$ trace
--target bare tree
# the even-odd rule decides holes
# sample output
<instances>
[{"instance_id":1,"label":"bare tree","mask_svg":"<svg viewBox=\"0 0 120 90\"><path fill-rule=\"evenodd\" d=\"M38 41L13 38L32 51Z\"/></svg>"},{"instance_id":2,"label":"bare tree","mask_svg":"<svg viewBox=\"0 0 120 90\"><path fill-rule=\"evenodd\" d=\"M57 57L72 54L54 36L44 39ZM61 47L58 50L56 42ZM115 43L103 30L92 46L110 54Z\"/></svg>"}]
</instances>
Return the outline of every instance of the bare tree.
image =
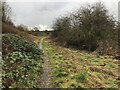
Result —
<instances>
[{"instance_id":1,"label":"bare tree","mask_svg":"<svg viewBox=\"0 0 120 90\"><path fill-rule=\"evenodd\" d=\"M21 24L17 26L18 29L24 31L28 31L28 27L26 25L22 24Z\"/></svg>"},{"instance_id":2,"label":"bare tree","mask_svg":"<svg viewBox=\"0 0 120 90\"><path fill-rule=\"evenodd\" d=\"M2 4L1 0L0 1L0 22L2 19Z\"/></svg>"},{"instance_id":3,"label":"bare tree","mask_svg":"<svg viewBox=\"0 0 120 90\"><path fill-rule=\"evenodd\" d=\"M6 1L0 0L1 2L0 6L2 7L2 22L11 22L11 17L10 19L12 12L11 7L8 5Z\"/></svg>"}]
</instances>

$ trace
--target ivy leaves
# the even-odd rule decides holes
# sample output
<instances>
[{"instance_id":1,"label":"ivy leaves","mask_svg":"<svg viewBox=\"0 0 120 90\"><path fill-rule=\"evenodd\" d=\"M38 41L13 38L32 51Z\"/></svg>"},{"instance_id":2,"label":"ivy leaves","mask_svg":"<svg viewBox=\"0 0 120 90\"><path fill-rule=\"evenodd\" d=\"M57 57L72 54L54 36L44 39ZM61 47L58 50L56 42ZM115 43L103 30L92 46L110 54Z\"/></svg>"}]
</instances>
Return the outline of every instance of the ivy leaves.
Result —
<instances>
[{"instance_id":1,"label":"ivy leaves","mask_svg":"<svg viewBox=\"0 0 120 90\"><path fill-rule=\"evenodd\" d=\"M4 46L3 50L4 50L6 54L3 54L3 67L2 65L3 70L2 79L3 87L16 88L21 88L19 87L28 88L39 87L39 82L40 76L42 72L42 66L40 62L41 58L40 60L41 57L40 57L42 53L41 52L35 43L31 42L30 42L26 40L22 37L17 35L11 34L4 34L2 40L3 42L1 43L5 45ZM9 51L11 52L8 52Z\"/></svg>"},{"instance_id":2,"label":"ivy leaves","mask_svg":"<svg viewBox=\"0 0 120 90\"><path fill-rule=\"evenodd\" d=\"M30 42L24 39L24 38L17 35L11 34L8 34L4 35L2 39L3 43L7 44L8 45L15 51L19 51L25 53L27 54L25 55L28 55L30 59L35 59L36 60L40 58L39 55L41 52L38 48L36 44L32 42Z\"/></svg>"}]
</instances>

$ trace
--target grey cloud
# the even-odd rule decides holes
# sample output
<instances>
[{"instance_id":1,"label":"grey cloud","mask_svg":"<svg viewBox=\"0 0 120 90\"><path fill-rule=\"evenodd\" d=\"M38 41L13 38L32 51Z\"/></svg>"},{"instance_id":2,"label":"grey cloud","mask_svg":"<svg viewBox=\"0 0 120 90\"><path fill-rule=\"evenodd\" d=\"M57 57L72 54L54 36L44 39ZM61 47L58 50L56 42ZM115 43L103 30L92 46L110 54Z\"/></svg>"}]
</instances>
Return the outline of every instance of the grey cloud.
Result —
<instances>
[{"instance_id":1,"label":"grey cloud","mask_svg":"<svg viewBox=\"0 0 120 90\"><path fill-rule=\"evenodd\" d=\"M38 11L42 11L40 12L45 11L55 11L57 9L58 10L62 8L64 8L64 5L65 7L68 3L69 2L64 3L66 2L59 2L61 3L57 2L48 2L50 3L38 4L42 6L37 8L40 10Z\"/></svg>"},{"instance_id":2,"label":"grey cloud","mask_svg":"<svg viewBox=\"0 0 120 90\"><path fill-rule=\"evenodd\" d=\"M11 2L9 3L12 8L13 12L15 15L16 16L13 16L14 21L15 19L15 23L19 24L21 23L26 25L31 26L42 24L49 26L51 26L52 21L58 14L61 9L65 7L68 3L63 2L65 3L60 2L62 3L56 2L53 3L49 2L47 3L43 2L45 3L41 2L43 3L37 2Z\"/></svg>"},{"instance_id":3,"label":"grey cloud","mask_svg":"<svg viewBox=\"0 0 120 90\"><path fill-rule=\"evenodd\" d=\"M9 4L12 8L12 10L14 14L12 18L14 19L16 24L24 24L28 26L33 26L41 24L44 25L50 26L52 25L54 20L59 16L65 14L74 10L78 8L82 5L86 3L85 2L81 2L77 3L73 2L9 2ZM112 14L116 15L117 17L116 13L117 15L117 2L113 3L114 2L104 2L106 6Z\"/></svg>"}]
</instances>

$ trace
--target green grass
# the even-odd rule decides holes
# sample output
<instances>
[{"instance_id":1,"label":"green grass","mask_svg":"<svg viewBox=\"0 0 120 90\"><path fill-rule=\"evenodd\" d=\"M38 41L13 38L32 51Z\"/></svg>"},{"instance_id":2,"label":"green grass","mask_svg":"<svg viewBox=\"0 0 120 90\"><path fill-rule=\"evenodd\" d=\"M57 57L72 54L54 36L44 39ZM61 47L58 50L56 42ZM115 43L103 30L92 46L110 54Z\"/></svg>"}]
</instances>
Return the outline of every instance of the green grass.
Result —
<instances>
[{"instance_id":1,"label":"green grass","mask_svg":"<svg viewBox=\"0 0 120 90\"><path fill-rule=\"evenodd\" d=\"M112 57L106 56L100 56L90 53L83 51L75 50L68 48L62 47L56 44L50 40L49 39L45 39L43 43L44 48L47 52L50 58L51 62L53 78L52 80L53 80L54 87L65 88L100 88L100 87L107 88L118 88L118 83L119 81L117 80L118 76L118 65L117 60L110 58Z\"/></svg>"},{"instance_id":2,"label":"green grass","mask_svg":"<svg viewBox=\"0 0 120 90\"><path fill-rule=\"evenodd\" d=\"M85 82L88 76L88 72L86 71L84 71L80 73L75 76L76 81L84 83L82 82Z\"/></svg>"}]
</instances>

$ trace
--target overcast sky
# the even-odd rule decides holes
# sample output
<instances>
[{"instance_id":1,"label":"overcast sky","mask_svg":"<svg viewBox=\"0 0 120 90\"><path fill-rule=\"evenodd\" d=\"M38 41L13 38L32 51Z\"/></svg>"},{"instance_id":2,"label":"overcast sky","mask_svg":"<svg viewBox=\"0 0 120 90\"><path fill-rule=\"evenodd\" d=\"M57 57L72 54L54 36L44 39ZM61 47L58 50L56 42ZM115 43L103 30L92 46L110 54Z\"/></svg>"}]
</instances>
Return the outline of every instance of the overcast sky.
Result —
<instances>
[{"instance_id":1,"label":"overcast sky","mask_svg":"<svg viewBox=\"0 0 120 90\"><path fill-rule=\"evenodd\" d=\"M55 0L57 1L53 0L28 0L30 1L26 0L7 0L8 2L8 3L12 9L13 14L12 17L15 23L18 24L24 24L31 27L41 25L45 25L49 27L51 27L55 19L61 15L67 14L77 9L82 5L91 4L97 2L101 2L99 1L103 2L106 7L109 11L109 13L115 17L117 20L118 16L118 1L120 0Z\"/></svg>"}]
</instances>

